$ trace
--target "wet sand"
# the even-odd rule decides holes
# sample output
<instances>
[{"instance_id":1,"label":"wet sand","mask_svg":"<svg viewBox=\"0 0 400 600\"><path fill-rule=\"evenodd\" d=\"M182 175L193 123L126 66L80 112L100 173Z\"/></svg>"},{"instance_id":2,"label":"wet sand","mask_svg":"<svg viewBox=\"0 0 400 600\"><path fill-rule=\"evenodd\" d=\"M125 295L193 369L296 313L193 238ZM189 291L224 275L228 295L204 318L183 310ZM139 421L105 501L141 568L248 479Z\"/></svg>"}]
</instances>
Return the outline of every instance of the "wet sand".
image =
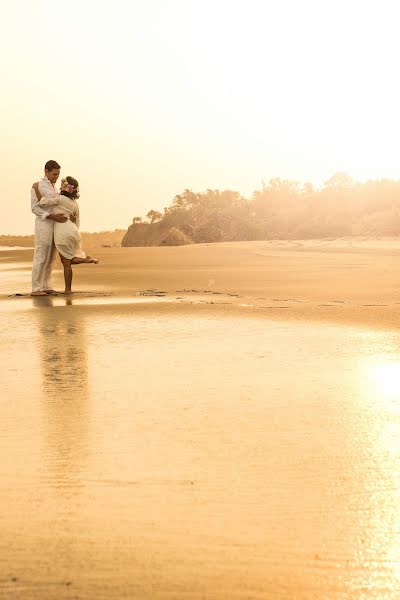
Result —
<instances>
[{"instance_id":1,"label":"wet sand","mask_svg":"<svg viewBox=\"0 0 400 600\"><path fill-rule=\"evenodd\" d=\"M321 243L247 243L175 248L102 249L98 254L102 264L75 268L76 295L38 298L8 296L29 291L29 250L0 253L0 379L3 387L0 403L0 457L0 598L29 600L232 599L383 599L398 600L400 588L400 541L398 523L400 508L400 333L397 328L396 267L400 252L396 244L349 248L346 241L329 245Z\"/></svg>"}]
</instances>

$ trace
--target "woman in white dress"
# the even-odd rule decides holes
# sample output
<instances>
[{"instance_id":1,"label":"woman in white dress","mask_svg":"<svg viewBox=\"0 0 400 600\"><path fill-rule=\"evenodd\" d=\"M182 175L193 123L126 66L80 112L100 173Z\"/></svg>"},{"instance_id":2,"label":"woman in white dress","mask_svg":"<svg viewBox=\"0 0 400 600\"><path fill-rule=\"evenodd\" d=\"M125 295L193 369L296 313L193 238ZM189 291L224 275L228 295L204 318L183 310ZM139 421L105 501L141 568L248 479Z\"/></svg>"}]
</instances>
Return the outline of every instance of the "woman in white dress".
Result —
<instances>
[{"instance_id":1,"label":"woman in white dress","mask_svg":"<svg viewBox=\"0 0 400 600\"><path fill-rule=\"evenodd\" d=\"M60 194L53 197L41 197L38 186L34 187L41 207L51 210L51 214L65 214L68 218L65 222L55 222L54 227L54 241L64 267L65 293L70 295L72 282L72 264L93 263L97 264L98 260L84 253L81 244L81 237L79 231L80 222L79 213L79 207L77 200L79 197L79 186L77 180L69 176L61 180ZM75 215L76 219L76 224L69 219L69 215Z\"/></svg>"}]
</instances>

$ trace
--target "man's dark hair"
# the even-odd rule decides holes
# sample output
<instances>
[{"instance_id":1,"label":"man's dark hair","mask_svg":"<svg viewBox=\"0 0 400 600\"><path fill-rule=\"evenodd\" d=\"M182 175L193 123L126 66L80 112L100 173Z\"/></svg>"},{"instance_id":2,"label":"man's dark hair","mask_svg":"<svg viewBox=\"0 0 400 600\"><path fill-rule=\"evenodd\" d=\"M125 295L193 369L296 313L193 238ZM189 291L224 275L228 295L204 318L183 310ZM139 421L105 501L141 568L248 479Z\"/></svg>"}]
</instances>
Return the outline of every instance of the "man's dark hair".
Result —
<instances>
[{"instance_id":1,"label":"man's dark hair","mask_svg":"<svg viewBox=\"0 0 400 600\"><path fill-rule=\"evenodd\" d=\"M52 170L59 169L61 168L59 164L55 161L53 160L49 160L51 161L46 162L45 166L45 170L51 172Z\"/></svg>"}]
</instances>

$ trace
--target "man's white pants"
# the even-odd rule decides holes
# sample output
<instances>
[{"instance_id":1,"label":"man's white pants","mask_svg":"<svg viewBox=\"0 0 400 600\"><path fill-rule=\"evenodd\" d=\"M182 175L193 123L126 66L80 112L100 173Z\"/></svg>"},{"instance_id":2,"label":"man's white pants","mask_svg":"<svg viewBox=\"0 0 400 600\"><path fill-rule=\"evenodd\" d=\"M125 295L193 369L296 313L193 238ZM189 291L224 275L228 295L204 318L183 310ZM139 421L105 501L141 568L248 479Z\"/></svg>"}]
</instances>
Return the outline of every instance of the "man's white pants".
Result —
<instances>
[{"instance_id":1,"label":"man's white pants","mask_svg":"<svg viewBox=\"0 0 400 600\"><path fill-rule=\"evenodd\" d=\"M54 226L53 222L46 222L37 217L35 225L35 249L32 270L32 292L52 289L51 277L53 265L55 259L56 253L53 237Z\"/></svg>"}]
</instances>

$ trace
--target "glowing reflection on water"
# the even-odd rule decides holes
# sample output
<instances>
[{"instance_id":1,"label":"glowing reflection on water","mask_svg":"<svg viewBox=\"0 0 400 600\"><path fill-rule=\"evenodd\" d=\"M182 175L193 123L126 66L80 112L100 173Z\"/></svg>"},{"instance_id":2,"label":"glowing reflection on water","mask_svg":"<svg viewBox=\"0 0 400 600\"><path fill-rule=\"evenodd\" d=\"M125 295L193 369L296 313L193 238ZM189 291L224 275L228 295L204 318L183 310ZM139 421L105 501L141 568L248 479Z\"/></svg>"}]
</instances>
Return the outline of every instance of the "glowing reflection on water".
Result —
<instances>
[{"instance_id":1,"label":"glowing reflection on water","mask_svg":"<svg viewBox=\"0 0 400 600\"><path fill-rule=\"evenodd\" d=\"M400 509L398 379L400 335L312 324L279 322L196 314L163 313L163 307L139 314L129 305L89 309L73 298L28 299L34 309L10 311L2 322L0 346L7 349L0 364L0 379L6 382L6 398L0 404L2 429L0 474L4 485L0 497L0 514L4 515L0 548L0 571L18 579L34 600L53 598L55 582L72 581L76 595L101 599L121 597L167 598L170 590L176 597L340 599L383 598L397 599L400 582L398 513ZM56 598L69 597L61 588ZM0 590L10 590L0 578Z\"/></svg>"}]
</instances>

